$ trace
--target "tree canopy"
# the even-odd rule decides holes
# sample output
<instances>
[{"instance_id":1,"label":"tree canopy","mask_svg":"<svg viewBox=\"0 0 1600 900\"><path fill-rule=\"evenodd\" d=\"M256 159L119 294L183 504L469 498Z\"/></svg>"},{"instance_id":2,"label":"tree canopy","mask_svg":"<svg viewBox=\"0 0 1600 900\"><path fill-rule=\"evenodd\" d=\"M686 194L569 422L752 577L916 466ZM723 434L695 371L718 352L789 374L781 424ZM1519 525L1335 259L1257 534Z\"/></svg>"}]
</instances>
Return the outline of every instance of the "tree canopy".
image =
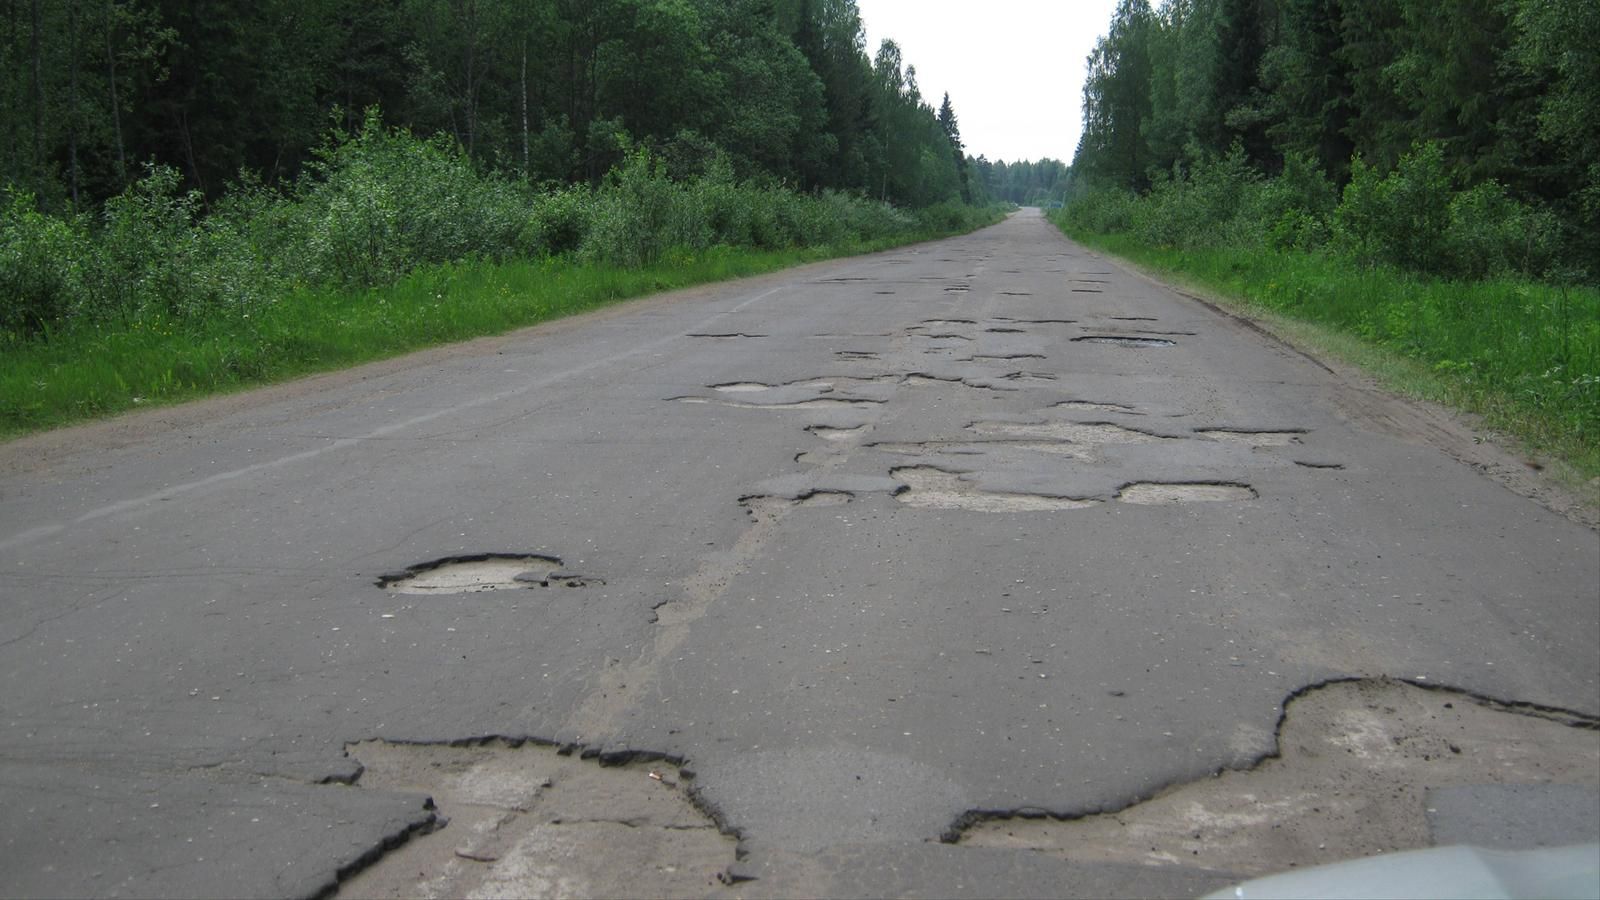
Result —
<instances>
[{"instance_id":1,"label":"tree canopy","mask_svg":"<svg viewBox=\"0 0 1600 900\"><path fill-rule=\"evenodd\" d=\"M889 41L870 58L855 0L215 0L5 0L0 22L0 179L55 209L79 208L122 192L150 162L174 166L189 185L214 198L244 170L271 184L290 184L306 167L332 127L355 132L369 107L381 108L386 122L423 134L448 134L478 165L538 182L596 182L637 145L657 151L678 174L693 175L714 157L726 158L738 176L803 190L842 189L915 207L972 196L950 99L937 112L919 95L914 69Z\"/></svg>"},{"instance_id":2,"label":"tree canopy","mask_svg":"<svg viewBox=\"0 0 1600 900\"><path fill-rule=\"evenodd\" d=\"M1290 157L1307 158L1340 185L1362 165L1389 173L1417 146L1437 144L1449 183L1463 189L1493 183L1519 200L1549 209L1563 222L1574 258L1600 259L1600 5L1592 0L1162 0L1120 0L1107 30L1088 59L1082 106L1084 131L1073 165L1075 178L1143 191L1157 178L1227 154L1236 147L1257 171L1277 175Z\"/></svg>"}]
</instances>

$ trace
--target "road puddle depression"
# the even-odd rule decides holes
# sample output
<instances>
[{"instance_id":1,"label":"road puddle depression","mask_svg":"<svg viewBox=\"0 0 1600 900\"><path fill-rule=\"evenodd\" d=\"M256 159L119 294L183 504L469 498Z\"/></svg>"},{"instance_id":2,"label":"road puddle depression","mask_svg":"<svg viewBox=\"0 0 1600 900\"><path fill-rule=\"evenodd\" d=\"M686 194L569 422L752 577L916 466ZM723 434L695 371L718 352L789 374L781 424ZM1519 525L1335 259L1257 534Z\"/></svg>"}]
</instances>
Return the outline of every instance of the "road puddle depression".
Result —
<instances>
[{"instance_id":1,"label":"road puddle depression","mask_svg":"<svg viewBox=\"0 0 1600 900\"><path fill-rule=\"evenodd\" d=\"M1072 423L1068 422L1022 423L980 422L972 424L969 428L979 434L1042 439L1052 439L1082 444L1149 443L1168 439L1162 436L1109 423Z\"/></svg>"},{"instance_id":2,"label":"road puddle depression","mask_svg":"<svg viewBox=\"0 0 1600 900\"><path fill-rule=\"evenodd\" d=\"M1176 346L1176 341L1161 338L1139 337L1119 335L1088 335L1072 338L1072 342L1104 344L1133 348L1151 348Z\"/></svg>"},{"instance_id":3,"label":"road puddle depression","mask_svg":"<svg viewBox=\"0 0 1600 900\"><path fill-rule=\"evenodd\" d=\"M1108 412L1132 415L1141 415L1133 407L1117 403L1074 400L1068 400L1053 404L1051 408L1075 411L1091 411Z\"/></svg>"},{"instance_id":4,"label":"road puddle depression","mask_svg":"<svg viewBox=\"0 0 1600 900\"><path fill-rule=\"evenodd\" d=\"M1426 689L1390 679L1337 682L1308 690L1288 703L1277 734L1277 753L1247 771L1233 771L1175 787L1114 813L1073 817L1036 809L968 815L947 838L969 846L1031 850L1074 861L1196 867L1245 877L1464 840L1462 820L1502 819L1508 845L1533 846L1535 832L1557 831L1560 844L1593 842L1600 833L1600 733L1595 720L1569 714L1504 705L1448 690ZM1535 822L1518 834L1519 807L1525 805ZM1561 824L1557 830L1537 824L1545 816Z\"/></svg>"},{"instance_id":5,"label":"road puddle depression","mask_svg":"<svg viewBox=\"0 0 1600 900\"><path fill-rule=\"evenodd\" d=\"M690 774L666 760L637 760L609 766L546 746L490 739L465 746L368 741L350 746L347 751L365 767L356 789L429 794L445 824L431 833L418 835L339 886L340 897L444 898L615 896L695 897L713 893L735 858L735 840L695 806L688 793Z\"/></svg>"},{"instance_id":6,"label":"road puddle depression","mask_svg":"<svg viewBox=\"0 0 1600 900\"><path fill-rule=\"evenodd\" d=\"M929 509L946 509L1001 513L1049 511L1080 509L1097 505L1101 501L1034 494L984 491L953 473L929 466L915 466L892 469L889 475L905 485L905 489L895 493L895 498L907 506Z\"/></svg>"},{"instance_id":7,"label":"road puddle depression","mask_svg":"<svg viewBox=\"0 0 1600 900\"><path fill-rule=\"evenodd\" d=\"M1285 446L1301 442L1306 433L1306 429L1259 430L1219 428L1196 429L1195 434L1215 440L1266 447Z\"/></svg>"},{"instance_id":8,"label":"road puddle depression","mask_svg":"<svg viewBox=\"0 0 1600 900\"><path fill-rule=\"evenodd\" d=\"M1125 486L1117 495L1118 501L1139 505L1168 505L1199 502L1235 502L1255 499L1258 495L1254 489L1246 485L1230 483L1167 483L1141 482Z\"/></svg>"},{"instance_id":9,"label":"road puddle depression","mask_svg":"<svg viewBox=\"0 0 1600 900\"><path fill-rule=\"evenodd\" d=\"M449 557L411 567L404 571L380 576L376 584L392 593L403 594L455 594L555 587L584 587L604 583L596 579L565 571L561 559L543 555L490 554Z\"/></svg>"}]
</instances>

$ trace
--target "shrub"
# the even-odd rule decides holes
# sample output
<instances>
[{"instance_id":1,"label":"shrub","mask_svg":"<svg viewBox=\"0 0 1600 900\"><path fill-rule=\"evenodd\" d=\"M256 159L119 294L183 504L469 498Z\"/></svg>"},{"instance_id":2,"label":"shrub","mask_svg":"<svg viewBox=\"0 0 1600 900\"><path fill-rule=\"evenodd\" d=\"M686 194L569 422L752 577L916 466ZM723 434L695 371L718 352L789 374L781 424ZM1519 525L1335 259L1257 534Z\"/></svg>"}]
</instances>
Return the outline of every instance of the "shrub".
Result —
<instances>
[{"instance_id":1,"label":"shrub","mask_svg":"<svg viewBox=\"0 0 1600 900\"><path fill-rule=\"evenodd\" d=\"M1449 220L1451 181L1438 143L1430 142L1418 145L1402 157L1395 171L1382 178L1359 158L1352 160L1351 180L1334 215L1334 238L1340 249L1364 264L1384 263L1420 271L1438 271L1446 259L1445 233Z\"/></svg>"},{"instance_id":2,"label":"shrub","mask_svg":"<svg viewBox=\"0 0 1600 900\"><path fill-rule=\"evenodd\" d=\"M1070 226L1097 233L1122 233L1132 230L1133 216L1140 200L1130 191L1109 187L1097 187L1088 190L1064 206L1061 215Z\"/></svg>"},{"instance_id":3,"label":"shrub","mask_svg":"<svg viewBox=\"0 0 1600 900\"><path fill-rule=\"evenodd\" d=\"M65 220L38 213L32 194L8 190L4 207L0 212L0 329L23 334L35 334L45 330L72 313L83 288L85 266L93 252L80 219Z\"/></svg>"},{"instance_id":4,"label":"shrub","mask_svg":"<svg viewBox=\"0 0 1600 900\"><path fill-rule=\"evenodd\" d=\"M593 214L593 195L586 186L578 185L562 188L534 196L530 202L526 219L518 235L517 244L522 252L530 256L549 256L573 253L579 250L588 234Z\"/></svg>"},{"instance_id":5,"label":"shrub","mask_svg":"<svg viewBox=\"0 0 1600 900\"><path fill-rule=\"evenodd\" d=\"M1338 191L1310 156L1290 152L1286 157L1283 168L1278 176L1264 183L1253 193L1247 214L1264 228L1260 238L1267 246L1278 249L1312 250L1325 244L1331 236L1329 222L1338 200Z\"/></svg>"},{"instance_id":6,"label":"shrub","mask_svg":"<svg viewBox=\"0 0 1600 900\"><path fill-rule=\"evenodd\" d=\"M1444 237L1446 253L1445 264L1453 274L1477 279L1519 273L1537 276L1545 274L1554 262L1559 248L1559 223L1549 212L1532 208L1509 197L1501 185L1490 180L1457 194L1450 200Z\"/></svg>"},{"instance_id":7,"label":"shrub","mask_svg":"<svg viewBox=\"0 0 1600 900\"><path fill-rule=\"evenodd\" d=\"M369 286L388 282L419 265L451 261L473 256L503 258L516 252L527 223L527 206L519 189L506 180L479 174L464 153L447 135L422 140L402 130L385 130L376 112L370 110L359 134L339 137L318 152L311 178L302 185L301 200L307 220L308 264L315 277L353 286Z\"/></svg>"},{"instance_id":8,"label":"shrub","mask_svg":"<svg viewBox=\"0 0 1600 900\"><path fill-rule=\"evenodd\" d=\"M670 243L667 235L676 189L667 177L664 166L641 148L630 154L619 167L613 170L595 196L591 226L581 247L581 253L585 258L630 267L645 265L655 261Z\"/></svg>"}]
</instances>

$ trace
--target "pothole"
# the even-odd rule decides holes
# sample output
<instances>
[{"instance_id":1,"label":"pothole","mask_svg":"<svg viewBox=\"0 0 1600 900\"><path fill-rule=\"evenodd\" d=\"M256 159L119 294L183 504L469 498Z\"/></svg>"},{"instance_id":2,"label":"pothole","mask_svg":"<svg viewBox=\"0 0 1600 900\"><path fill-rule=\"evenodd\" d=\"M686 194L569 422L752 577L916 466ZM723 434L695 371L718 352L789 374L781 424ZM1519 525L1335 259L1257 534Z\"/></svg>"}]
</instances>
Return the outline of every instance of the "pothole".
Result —
<instances>
[{"instance_id":1,"label":"pothole","mask_svg":"<svg viewBox=\"0 0 1600 900\"><path fill-rule=\"evenodd\" d=\"M1063 442L1016 440L990 440L986 441L966 441L877 442L865 445L870 449L898 455L916 456L930 453L959 456L981 455L995 449L1013 449L1069 457L1087 461L1096 459L1094 452L1087 446Z\"/></svg>"},{"instance_id":2,"label":"pothole","mask_svg":"<svg viewBox=\"0 0 1600 900\"><path fill-rule=\"evenodd\" d=\"M1133 443L1148 443L1169 439L1158 435L1109 423L1077 423L1063 422L1031 423L978 422L968 427L980 434L991 434L1017 437L1044 438L1083 444Z\"/></svg>"},{"instance_id":3,"label":"pothole","mask_svg":"<svg viewBox=\"0 0 1600 900\"><path fill-rule=\"evenodd\" d=\"M957 293L964 293L969 292L970 288L966 286L957 285L959 286L951 286L944 288L944 292Z\"/></svg>"},{"instance_id":4,"label":"pothole","mask_svg":"<svg viewBox=\"0 0 1600 900\"><path fill-rule=\"evenodd\" d=\"M715 892L724 873L736 858L736 841L691 802L692 773L662 759L603 766L598 761L563 754L552 747L493 740L464 746L363 742L347 749L364 767L358 789L429 794L448 824L435 832L414 838L341 884L337 896L362 898L618 896L700 897Z\"/></svg>"},{"instance_id":5,"label":"pothole","mask_svg":"<svg viewBox=\"0 0 1600 900\"><path fill-rule=\"evenodd\" d=\"M808 426L805 430L818 438L831 442L839 442L846 441L861 435L867 431L868 426L864 425L850 428L821 425Z\"/></svg>"},{"instance_id":6,"label":"pothole","mask_svg":"<svg viewBox=\"0 0 1600 900\"><path fill-rule=\"evenodd\" d=\"M1095 411L1120 413L1134 415L1139 415L1133 407L1122 404L1106 402L1098 402L1075 400L1068 400L1055 403L1051 408L1079 411Z\"/></svg>"},{"instance_id":7,"label":"pothole","mask_svg":"<svg viewBox=\"0 0 1600 900\"><path fill-rule=\"evenodd\" d=\"M1074 342L1104 344L1133 348L1174 347L1177 343L1168 339L1119 335L1087 335L1070 339Z\"/></svg>"},{"instance_id":8,"label":"pothole","mask_svg":"<svg viewBox=\"0 0 1600 900\"><path fill-rule=\"evenodd\" d=\"M1026 333L1026 329L1013 327L998 326L984 329L986 333L999 334L1021 334Z\"/></svg>"},{"instance_id":9,"label":"pothole","mask_svg":"<svg viewBox=\"0 0 1600 900\"><path fill-rule=\"evenodd\" d=\"M1003 380L1018 382L1053 382L1058 380L1058 376L1048 373L1043 373L1018 371L999 376Z\"/></svg>"},{"instance_id":10,"label":"pothole","mask_svg":"<svg viewBox=\"0 0 1600 900\"><path fill-rule=\"evenodd\" d=\"M1344 464L1333 462L1306 460L1293 460L1294 464L1299 467L1321 470L1342 470L1346 468Z\"/></svg>"},{"instance_id":11,"label":"pothole","mask_svg":"<svg viewBox=\"0 0 1600 900\"><path fill-rule=\"evenodd\" d=\"M853 399L830 397L822 397L781 403L752 403L723 401L725 405L741 408L772 410L797 410L871 407L882 404L884 400L864 399Z\"/></svg>"},{"instance_id":12,"label":"pothole","mask_svg":"<svg viewBox=\"0 0 1600 900\"><path fill-rule=\"evenodd\" d=\"M1097 505L1099 500L1071 498L1030 493L984 492L956 474L929 466L914 466L892 469L889 475L905 485L905 489L896 492L894 496L901 503L918 508L959 510L994 513L1052 511L1079 509Z\"/></svg>"},{"instance_id":13,"label":"pothole","mask_svg":"<svg viewBox=\"0 0 1600 900\"><path fill-rule=\"evenodd\" d=\"M830 507L841 506L853 502L855 495L848 491L828 489L819 489L805 492L795 497L772 496L763 494L749 495L740 498L739 502L753 518L760 518L763 513L770 513L785 507Z\"/></svg>"},{"instance_id":14,"label":"pothole","mask_svg":"<svg viewBox=\"0 0 1600 900\"><path fill-rule=\"evenodd\" d=\"M835 357L844 360L875 360L879 358L879 354L875 352L865 351L842 350L835 353Z\"/></svg>"},{"instance_id":15,"label":"pothole","mask_svg":"<svg viewBox=\"0 0 1600 900\"><path fill-rule=\"evenodd\" d=\"M1513 837L1529 847L1539 842L1527 831L1561 831L1553 837L1561 844L1592 842L1600 831L1600 733L1592 720L1563 716L1561 721L1450 691L1424 689L1388 679L1339 682L1310 690L1287 703L1277 736L1278 754L1247 771L1232 771L1174 788L1113 814L1057 819L1042 811L1029 812L1036 818L990 818L967 827L960 844L1032 850L1080 862L1196 867L1250 876L1463 840L1473 823L1516 821L1514 784L1534 795L1521 801L1529 827ZM1442 816L1465 805L1447 802L1464 794L1478 798L1479 807L1453 823ZM1483 809L1488 797L1500 798L1509 808ZM1479 836L1470 843L1495 843Z\"/></svg>"},{"instance_id":16,"label":"pothole","mask_svg":"<svg viewBox=\"0 0 1600 900\"><path fill-rule=\"evenodd\" d=\"M491 553L448 557L410 567L403 572L381 575L376 585L394 593L407 594L454 594L548 587L585 587L605 583L597 579L564 571L562 560L557 558L537 555Z\"/></svg>"},{"instance_id":17,"label":"pothole","mask_svg":"<svg viewBox=\"0 0 1600 900\"><path fill-rule=\"evenodd\" d=\"M763 392L771 390L773 386L768 384L753 382L736 382L727 384L711 385L711 389L725 393L746 393Z\"/></svg>"},{"instance_id":18,"label":"pothole","mask_svg":"<svg viewBox=\"0 0 1600 900\"><path fill-rule=\"evenodd\" d=\"M1304 435L1308 433L1306 429L1264 429L1258 430L1222 428L1195 429L1195 433L1215 440L1248 444L1256 446L1286 446L1301 442Z\"/></svg>"},{"instance_id":19,"label":"pothole","mask_svg":"<svg viewBox=\"0 0 1600 900\"><path fill-rule=\"evenodd\" d=\"M1202 502L1235 502L1258 498L1257 492L1249 486L1235 483L1211 483L1207 482L1181 483L1140 482L1127 485L1117 494L1117 499L1123 502L1141 505L1167 505Z\"/></svg>"}]
</instances>

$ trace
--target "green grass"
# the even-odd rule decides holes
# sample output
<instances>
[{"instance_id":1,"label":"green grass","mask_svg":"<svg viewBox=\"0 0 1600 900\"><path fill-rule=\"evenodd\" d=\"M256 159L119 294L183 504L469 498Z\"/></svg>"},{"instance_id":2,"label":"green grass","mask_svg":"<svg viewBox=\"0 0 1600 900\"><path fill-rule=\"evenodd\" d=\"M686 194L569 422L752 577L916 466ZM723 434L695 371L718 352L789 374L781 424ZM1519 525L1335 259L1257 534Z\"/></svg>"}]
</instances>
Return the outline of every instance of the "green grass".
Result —
<instances>
[{"instance_id":1,"label":"green grass","mask_svg":"<svg viewBox=\"0 0 1600 900\"><path fill-rule=\"evenodd\" d=\"M301 289L249 314L214 315L194 322L149 316L117 325L99 324L27 339L0 334L0 439L141 407L167 404L390 357L424 347L508 331L656 292L763 273L811 261L879 250L940 235L909 234L868 244L768 251L718 248L699 254L673 254L656 265L635 269L577 263L564 259L498 263L468 261L420 269L389 286L356 292L322 289Z\"/></svg>"},{"instance_id":2,"label":"green grass","mask_svg":"<svg viewBox=\"0 0 1600 900\"><path fill-rule=\"evenodd\" d=\"M1208 295L1302 327L1289 329L1302 339L1370 371L1390 388L1481 414L1487 427L1514 436L1530 450L1564 462L1581 481L1600 477L1600 290L1588 287L1565 288L1527 281L1456 282L1382 269L1363 268L1335 257L1305 252L1226 248L1178 249L1149 246L1126 234L1094 234L1072 231L1073 239L1199 288Z\"/></svg>"}]
</instances>

